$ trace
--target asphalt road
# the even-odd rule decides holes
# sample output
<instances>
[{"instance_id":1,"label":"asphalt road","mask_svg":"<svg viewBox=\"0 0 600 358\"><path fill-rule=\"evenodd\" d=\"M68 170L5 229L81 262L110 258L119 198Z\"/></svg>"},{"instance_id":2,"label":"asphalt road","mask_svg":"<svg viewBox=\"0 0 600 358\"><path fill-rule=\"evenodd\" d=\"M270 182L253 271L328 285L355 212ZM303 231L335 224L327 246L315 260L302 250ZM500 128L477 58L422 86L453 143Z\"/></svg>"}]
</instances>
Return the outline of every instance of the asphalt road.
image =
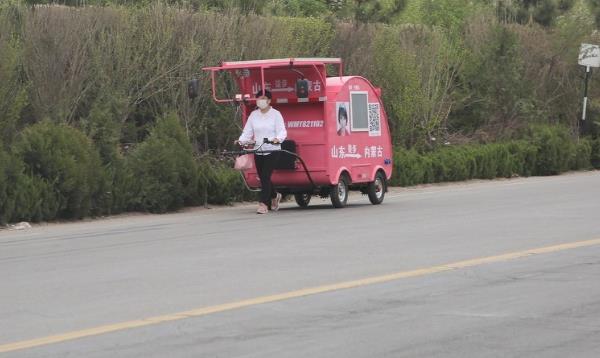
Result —
<instances>
[{"instance_id":1,"label":"asphalt road","mask_svg":"<svg viewBox=\"0 0 600 358\"><path fill-rule=\"evenodd\" d=\"M346 209L332 209L328 201L315 200L305 211L287 202L279 212L261 216L254 214L254 206L194 210L168 215L135 215L77 223L42 225L23 231L0 230L0 356L18 357L599 357L600 349L600 171L550 177L467 183L406 189L392 189L382 206L371 206L366 197L354 196Z\"/></svg>"}]
</instances>

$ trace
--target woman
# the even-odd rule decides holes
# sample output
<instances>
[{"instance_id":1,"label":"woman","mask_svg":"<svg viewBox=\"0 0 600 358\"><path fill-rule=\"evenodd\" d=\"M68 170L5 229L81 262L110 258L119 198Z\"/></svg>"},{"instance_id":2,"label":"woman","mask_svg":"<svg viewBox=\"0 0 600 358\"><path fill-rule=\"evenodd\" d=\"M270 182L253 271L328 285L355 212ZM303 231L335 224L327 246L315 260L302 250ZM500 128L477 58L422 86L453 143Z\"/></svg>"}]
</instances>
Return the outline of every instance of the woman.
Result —
<instances>
[{"instance_id":1,"label":"woman","mask_svg":"<svg viewBox=\"0 0 600 358\"><path fill-rule=\"evenodd\" d=\"M281 199L281 194L276 192L271 180L271 176L280 154L279 152L265 153L259 153L263 151L281 150L280 143L286 139L287 133L281 113L270 106L272 97L270 90L260 90L256 95L258 108L250 114L238 142L243 143L251 141L255 141L255 149L260 148L259 152L254 155L255 163L261 183L261 189L257 213L260 214L266 214L269 209L276 211L279 209L279 203ZM265 138L273 144L263 142Z\"/></svg>"}]
</instances>

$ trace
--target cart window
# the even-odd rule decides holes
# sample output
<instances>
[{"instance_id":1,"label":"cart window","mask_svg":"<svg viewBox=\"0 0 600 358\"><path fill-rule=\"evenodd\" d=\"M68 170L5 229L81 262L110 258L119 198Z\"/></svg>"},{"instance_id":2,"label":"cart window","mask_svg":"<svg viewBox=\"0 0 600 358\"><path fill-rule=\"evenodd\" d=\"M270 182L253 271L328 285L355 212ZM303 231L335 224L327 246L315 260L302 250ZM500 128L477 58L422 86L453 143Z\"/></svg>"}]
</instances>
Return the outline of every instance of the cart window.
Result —
<instances>
[{"instance_id":1,"label":"cart window","mask_svg":"<svg viewBox=\"0 0 600 358\"><path fill-rule=\"evenodd\" d=\"M351 92L351 131L368 131L368 104L367 92Z\"/></svg>"}]
</instances>

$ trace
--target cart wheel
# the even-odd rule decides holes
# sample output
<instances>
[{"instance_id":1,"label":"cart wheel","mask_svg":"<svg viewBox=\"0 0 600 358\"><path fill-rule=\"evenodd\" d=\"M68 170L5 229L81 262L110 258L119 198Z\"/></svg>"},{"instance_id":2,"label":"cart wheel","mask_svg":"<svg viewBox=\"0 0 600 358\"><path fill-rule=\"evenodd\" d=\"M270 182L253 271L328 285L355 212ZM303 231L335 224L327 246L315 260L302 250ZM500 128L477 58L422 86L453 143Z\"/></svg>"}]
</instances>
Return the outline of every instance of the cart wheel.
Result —
<instances>
[{"instance_id":1,"label":"cart wheel","mask_svg":"<svg viewBox=\"0 0 600 358\"><path fill-rule=\"evenodd\" d=\"M332 186L330 193L330 198L332 203L335 208L342 208L346 206L348 197L348 180L346 175L341 175L337 185Z\"/></svg>"},{"instance_id":2,"label":"cart wheel","mask_svg":"<svg viewBox=\"0 0 600 358\"><path fill-rule=\"evenodd\" d=\"M382 172L377 172L374 182L370 182L367 189L367 193L370 201L373 205L377 205L382 203L384 199L385 193L387 186L386 179Z\"/></svg>"},{"instance_id":3,"label":"cart wheel","mask_svg":"<svg viewBox=\"0 0 600 358\"><path fill-rule=\"evenodd\" d=\"M309 205L311 198L311 194L307 193L295 193L294 196L295 200L298 205L299 206L303 208L307 207Z\"/></svg>"}]
</instances>

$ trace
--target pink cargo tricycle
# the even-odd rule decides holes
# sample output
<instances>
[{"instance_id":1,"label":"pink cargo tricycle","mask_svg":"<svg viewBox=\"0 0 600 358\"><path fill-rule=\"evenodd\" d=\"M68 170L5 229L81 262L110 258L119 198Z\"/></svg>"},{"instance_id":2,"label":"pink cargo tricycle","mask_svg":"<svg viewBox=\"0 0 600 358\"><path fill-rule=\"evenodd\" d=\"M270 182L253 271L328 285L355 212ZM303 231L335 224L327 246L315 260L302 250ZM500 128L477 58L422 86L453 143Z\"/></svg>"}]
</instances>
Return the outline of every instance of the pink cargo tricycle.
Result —
<instances>
[{"instance_id":1,"label":"pink cargo tricycle","mask_svg":"<svg viewBox=\"0 0 600 358\"><path fill-rule=\"evenodd\" d=\"M264 88L272 92L271 105L282 113L289 137L283 142L280 159L272 176L272 180L278 191L284 194L293 194L298 206L307 207L312 196L330 197L334 208L346 207L349 190L359 190L368 196L371 203L378 204L383 202L389 179L392 173L392 144L386 115L381 98L381 91L361 76L342 76L342 60L335 58L287 58L252 61L224 62L219 67L209 67L202 69L211 73L213 99L220 103L236 102L241 108L243 125L256 105L255 93ZM239 91L234 98L226 99L218 98L216 88L216 73L224 71L230 73L236 81ZM260 188L260 181L254 168L242 173L249 188ZM197 96L198 81L191 81L188 87L191 97ZM327 77L327 66L337 66L338 76Z\"/></svg>"}]
</instances>

